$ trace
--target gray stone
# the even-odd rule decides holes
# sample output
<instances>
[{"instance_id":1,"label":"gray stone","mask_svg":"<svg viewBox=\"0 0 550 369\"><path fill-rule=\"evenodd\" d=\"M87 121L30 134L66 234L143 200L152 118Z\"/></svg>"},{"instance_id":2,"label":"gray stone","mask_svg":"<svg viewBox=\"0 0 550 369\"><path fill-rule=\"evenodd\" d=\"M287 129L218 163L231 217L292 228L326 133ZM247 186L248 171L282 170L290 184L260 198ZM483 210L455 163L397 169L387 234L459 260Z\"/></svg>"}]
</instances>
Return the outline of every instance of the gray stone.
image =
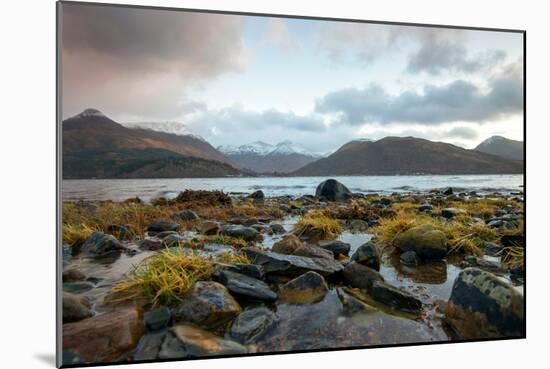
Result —
<instances>
[{"instance_id":1,"label":"gray stone","mask_svg":"<svg viewBox=\"0 0 550 369\"><path fill-rule=\"evenodd\" d=\"M329 201L336 201L347 200L351 198L353 193L349 190L346 186L334 179L329 179L319 184L316 190L315 196L319 198L328 200Z\"/></svg>"},{"instance_id":2,"label":"gray stone","mask_svg":"<svg viewBox=\"0 0 550 369\"><path fill-rule=\"evenodd\" d=\"M258 340L277 324L278 320L277 316L272 311L265 307L259 307L244 311L240 314L237 317L233 323L229 333L229 337L238 342L245 344L251 344Z\"/></svg>"},{"instance_id":3,"label":"gray stone","mask_svg":"<svg viewBox=\"0 0 550 369\"><path fill-rule=\"evenodd\" d=\"M186 221L194 221L199 220L199 216L193 211L189 209L185 209L173 215L175 218L180 219Z\"/></svg>"},{"instance_id":4,"label":"gray stone","mask_svg":"<svg viewBox=\"0 0 550 369\"><path fill-rule=\"evenodd\" d=\"M374 242L370 241L360 246L352 256L351 260L376 270L379 270L380 266L380 258L378 250Z\"/></svg>"},{"instance_id":5,"label":"gray stone","mask_svg":"<svg viewBox=\"0 0 550 369\"><path fill-rule=\"evenodd\" d=\"M328 285L322 276L315 272L310 271L310 272L305 273L281 286L279 290L279 300L281 303L302 304L308 304L317 302L323 299L328 291Z\"/></svg>"},{"instance_id":6,"label":"gray stone","mask_svg":"<svg viewBox=\"0 0 550 369\"><path fill-rule=\"evenodd\" d=\"M253 278L246 275L226 270L222 270L216 273L216 277L232 294L253 300L268 301L275 301L277 298L277 294L269 288L269 286L264 282L258 279Z\"/></svg>"},{"instance_id":7,"label":"gray stone","mask_svg":"<svg viewBox=\"0 0 550 369\"><path fill-rule=\"evenodd\" d=\"M320 247L333 253L335 258L337 258L340 256L348 256L351 248L351 244L347 243L337 240L323 240L318 243Z\"/></svg>"},{"instance_id":8,"label":"gray stone","mask_svg":"<svg viewBox=\"0 0 550 369\"><path fill-rule=\"evenodd\" d=\"M466 211L462 209L456 208L445 208L441 210L441 216L445 218L450 219L456 216L466 214Z\"/></svg>"},{"instance_id":9,"label":"gray stone","mask_svg":"<svg viewBox=\"0 0 550 369\"><path fill-rule=\"evenodd\" d=\"M119 253L126 248L112 235L107 235L101 232L93 232L86 240L82 246L81 251L84 255L89 256L102 256L109 255L115 253Z\"/></svg>"},{"instance_id":10,"label":"gray stone","mask_svg":"<svg viewBox=\"0 0 550 369\"><path fill-rule=\"evenodd\" d=\"M176 231L180 228L179 224L173 221L166 219L160 219L155 221L148 225L146 230L149 232L153 233L157 233L167 231Z\"/></svg>"},{"instance_id":11,"label":"gray stone","mask_svg":"<svg viewBox=\"0 0 550 369\"><path fill-rule=\"evenodd\" d=\"M343 276L348 285L357 288L363 289L367 291L371 289L373 282L378 281L384 281L384 278L375 270L371 268L365 266L356 262L351 262L344 268L343 272Z\"/></svg>"},{"instance_id":12,"label":"gray stone","mask_svg":"<svg viewBox=\"0 0 550 369\"><path fill-rule=\"evenodd\" d=\"M91 306L87 298L83 296L79 296L68 292L63 292L62 304L63 316L63 323L75 322L93 316L93 313L91 309Z\"/></svg>"},{"instance_id":13,"label":"gray stone","mask_svg":"<svg viewBox=\"0 0 550 369\"><path fill-rule=\"evenodd\" d=\"M161 307L154 310L149 311L144 314L144 319L146 326L149 331L153 331L160 330L166 328L170 324L171 318L171 312L169 308L165 307Z\"/></svg>"},{"instance_id":14,"label":"gray stone","mask_svg":"<svg viewBox=\"0 0 550 369\"><path fill-rule=\"evenodd\" d=\"M262 239L262 235L255 229L251 227L247 226L237 225L227 225L222 227L221 232L224 235L236 238L240 238L246 241L259 241Z\"/></svg>"},{"instance_id":15,"label":"gray stone","mask_svg":"<svg viewBox=\"0 0 550 369\"><path fill-rule=\"evenodd\" d=\"M422 308L422 303L412 295L386 283L381 281L374 281L371 289L369 293L374 300L395 309L411 313L419 313Z\"/></svg>"}]
</instances>

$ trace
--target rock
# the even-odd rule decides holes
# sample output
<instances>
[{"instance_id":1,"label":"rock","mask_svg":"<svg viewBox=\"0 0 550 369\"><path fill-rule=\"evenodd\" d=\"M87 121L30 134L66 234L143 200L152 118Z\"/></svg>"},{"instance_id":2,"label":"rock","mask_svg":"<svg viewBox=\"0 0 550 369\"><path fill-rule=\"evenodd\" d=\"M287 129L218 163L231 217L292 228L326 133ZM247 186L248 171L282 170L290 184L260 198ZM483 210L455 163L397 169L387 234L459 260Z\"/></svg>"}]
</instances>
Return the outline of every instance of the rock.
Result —
<instances>
[{"instance_id":1,"label":"rock","mask_svg":"<svg viewBox=\"0 0 550 369\"><path fill-rule=\"evenodd\" d=\"M416 252L412 251L406 251L401 254L399 259L401 264L409 266L415 266L419 264L419 260L416 254Z\"/></svg>"},{"instance_id":2,"label":"rock","mask_svg":"<svg viewBox=\"0 0 550 369\"><path fill-rule=\"evenodd\" d=\"M354 315L361 312L371 312L376 311L376 309L366 304L348 293L342 288L337 288L336 290L344 311L348 315Z\"/></svg>"},{"instance_id":3,"label":"rock","mask_svg":"<svg viewBox=\"0 0 550 369\"><path fill-rule=\"evenodd\" d=\"M453 193L453 189L450 187L448 187L444 189L443 188L441 192L445 195L452 195Z\"/></svg>"},{"instance_id":4,"label":"rock","mask_svg":"<svg viewBox=\"0 0 550 369\"><path fill-rule=\"evenodd\" d=\"M346 282L351 286L357 288L363 289L367 291L371 289L373 282L378 281L384 281L384 278L375 270L371 268L365 266L356 262L351 262L344 268L343 272L343 276Z\"/></svg>"},{"instance_id":5,"label":"rock","mask_svg":"<svg viewBox=\"0 0 550 369\"><path fill-rule=\"evenodd\" d=\"M86 281L76 281L74 282L67 282L63 283L63 291L76 294L80 294L88 291L94 288L95 286L92 282Z\"/></svg>"},{"instance_id":6,"label":"rock","mask_svg":"<svg viewBox=\"0 0 550 369\"><path fill-rule=\"evenodd\" d=\"M62 307L63 323L67 323L74 322L93 316L93 314L89 300L85 297L66 292L63 292L62 303Z\"/></svg>"},{"instance_id":7,"label":"rock","mask_svg":"<svg viewBox=\"0 0 550 369\"><path fill-rule=\"evenodd\" d=\"M314 303L322 300L328 291L328 286L323 277L317 273L310 271L292 280L280 287L279 292L279 300L281 303L300 304L305 304Z\"/></svg>"},{"instance_id":8,"label":"rock","mask_svg":"<svg viewBox=\"0 0 550 369\"><path fill-rule=\"evenodd\" d=\"M199 328L187 325L178 325L170 330L163 343L159 355L159 359L182 358L194 358L208 356L233 355L240 354L244 354L248 352L247 348L236 342L224 339Z\"/></svg>"},{"instance_id":9,"label":"rock","mask_svg":"<svg viewBox=\"0 0 550 369\"><path fill-rule=\"evenodd\" d=\"M352 219L351 221L350 219L348 226L347 226L350 231L356 233L365 232L367 231L369 227L369 223L363 220L359 219Z\"/></svg>"},{"instance_id":10,"label":"rock","mask_svg":"<svg viewBox=\"0 0 550 369\"><path fill-rule=\"evenodd\" d=\"M144 333L143 312L141 309L133 307L131 308L125 308L92 317L76 322L64 324L62 329L63 337L63 350L71 351L83 358L87 363L112 362L118 360L135 348L140 338Z\"/></svg>"},{"instance_id":11,"label":"rock","mask_svg":"<svg viewBox=\"0 0 550 369\"><path fill-rule=\"evenodd\" d=\"M164 342L166 336L166 332L162 332L150 333L142 336L138 343L136 348L130 356L135 361L149 360L153 360L157 359L163 342Z\"/></svg>"},{"instance_id":12,"label":"rock","mask_svg":"<svg viewBox=\"0 0 550 369\"><path fill-rule=\"evenodd\" d=\"M314 258L292 255L286 255L273 252L263 252L253 248L243 248L242 251L251 259L254 264L261 265L266 274L277 274L287 276L297 276L309 271L314 271L324 276L329 276L342 270L343 266L338 261L319 258Z\"/></svg>"},{"instance_id":13,"label":"rock","mask_svg":"<svg viewBox=\"0 0 550 369\"><path fill-rule=\"evenodd\" d=\"M441 210L441 216L445 218L450 219L456 216L466 214L466 211L462 209L456 208L445 208Z\"/></svg>"},{"instance_id":14,"label":"rock","mask_svg":"<svg viewBox=\"0 0 550 369\"><path fill-rule=\"evenodd\" d=\"M505 235L501 236L500 241L501 244L506 247L510 246L514 247L517 246L521 247L525 247L525 234L508 234L510 235Z\"/></svg>"},{"instance_id":15,"label":"rock","mask_svg":"<svg viewBox=\"0 0 550 369\"><path fill-rule=\"evenodd\" d=\"M283 254L292 255L296 249L303 245L303 243L297 236L293 234L289 234L279 241L273 244L272 251Z\"/></svg>"},{"instance_id":16,"label":"rock","mask_svg":"<svg viewBox=\"0 0 550 369\"><path fill-rule=\"evenodd\" d=\"M434 209L434 206L428 203L426 203L421 205L416 209L420 212L424 212L431 211Z\"/></svg>"},{"instance_id":17,"label":"rock","mask_svg":"<svg viewBox=\"0 0 550 369\"><path fill-rule=\"evenodd\" d=\"M198 230L201 234L206 235L216 235L220 233L221 229L220 225L218 222L210 221L204 221L198 226Z\"/></svg>"},{"instance_id":18,"label":"rock","mask_svg":"<svg viewBox=\"0 0 550 369\"><path fill-rule=\"evenodd\" d=\"M249 195L248 197L253 199L256 200L262 200L266 197L265 196L263 192L264 191L258 190Z\"/></svg>"},{"instance_id":19,"label":"rock","mask_svg":"<svg viewBox=\"0 0 550 369\"><path fill-rule=\"evenodd\" d=\"M160 240L152 239L144 239L138 242L138 247L143 250L155 251L159 250L163 248L162 242Z\"/></svg>"},{"instance_id":20,"label":"rock","mask_svg":"<svg viewBox=\"0 0 550 369\"><path fill-rule=\"evenodd\" d=\"M81 281L86 279L86 277L83 273L76 269L68 269L62 273L62 281L64 282L68 282Z\"/></svg>"},{"instance_id":21,"label":"rock","mask_svg":"<svg viewBox=\"0 0 550 369\"><path fill-rule=\"evenodd\" d=\"M381 198L379 201L379 203L385 206L388 206L392 204L392 200L389 198Z\"/></svg>"},{"instance_id":22,"label":"rock","mask_svg":"<svg viewBox=\"0 0 550 369\"><path fill-rule=\"evenodd\" d=\"M446 310L445 315L447 321L462 339L470 339L500 337L521 337L525 335L524 306L524 297L510 285L504 282L491 273L475 268L467 268L462 271L455 280Z\"/></svg>"},{"instance_id":23,"label":"rock","mask_svg":"<svg viewBox=\"0 0 550 369\"><path fill-rule=\"evenodd\" d=\"M174 218L179 219L186 221L194 221L199 220L199 216L193 211L189 209L184 209L179 212L175 214L174 213Z\"/></svg>"},{"instance_id":24,"label":"rock","mask_svg":"<svg viewBox=\"0 0 550 369\"><path fill-rule=\"evenodd\" d=\"M319 247L332 252L333 253L335 258L337 258L340 256L348 256L351 248L351 244L347 243L337 240L325 240L319 242Z\"/></svg>"},{"instance_id":25,"label":"rock","mask_svg":"<svg viewBox=\"0 0 550 369\"><path fill-rule=\"evenodd\" d=\"M249 299L263 301L275 301L277 298L277 294L269 288L269 286L264 282L258 279L253 278L246 275L226 270L222 270L216 273L216 278L233 294Z\"/></svg>"},{"instance_id":26,"label":"rock","mask_svg":"<svg viewBox=\"0 0 550 369\"><path fill-rule=\"evenodd\" d=\"M487 223L487 227L488 226L492 228L500 228L506 225L506 222L502 220L498 219L499 220L493 220Z\"/></svg>"},{"instance_id":27,"label":"rock","mask_svg":"<svg viewBox=\"0 0 550 369\"><path fill-rule=\"evenodd\" d=\"M276 223L274 224L272 224L269 226L271 230L274 234L284 234L286 231L283 225Z\"/></svg>"},{"instance_id":28,"label":"rock","mask_svg":"<svg viewBox=\"0 0 550 369\"><path fill-rule=\"evenodd\" d=\"M122 225L112 224L107 226L106 233L110 234L117 238L117 239L124 240L132 240L134 237L135 233L132 231L127 227Z\"/></svg>"},{"instance_id":29,"label":"rock","mask_svg":"<svg viewBox=\"0 0 550 369\"><path fill-rule=\"evenodd\" d=\"M165 231L154 234L156 235L154 236L159 239L163 239L167 237L168 236L174 235L178 235L178 232L174 231Z\"/></svg>"},{"instance_id":30,"label":"rock","mask_svg":"<svg viewBox=\"0 0 550 369\"><path fill-rule=\"evenodd\" d=\"M360 246L352 256L351 260L371 268L378 271L380 268L380 258L378 250L374 242L370 241Z\"/></svg>"},{"instance_id":31,"label":"rock","mask_svg":"<svg viewBox=\"0 0 550 369\"><path fill-rule=\"evenodd\" d=\"M351 191L345 186L341 183L333 179L329 179L319 184L316 190L315 196L319 198L325 199L329 201L338 201L350 199L352 195Z\"/></svg>"},{"instance_id":32,"label":"rock","mask_svg":"<svg viewBox=\"0 0 550 369\"><path fill-rule=\"evenodd\" d=\"M186 293L181 303L172 312L176 322L187 322L206 327L213 327L222 324L231 319L241 312L241 307L229 293L227 289L222 284L215 282L198 281L191 290Z\"/></svg>"},{"instance_id":33,"label":"rock","mask_svg":"<svg viewBox=\"0 0 550 369\"><path fill-rule=\"evenodd\" d=\"M501 252L502 248L502 246L492 242L485 242L484 245L483 250L485 254L491 256L495 256Z\"/></svg>"},{"instance_id":34,"label":"rock","mask_svg":"<svg viewBox=\"0 0 550 369\"><path fill-rule=\"evenodd\" d=\"M259 279L263 279L264 275L263 269L260 265L250 264L226 264L228 265L223 265L222 269L229 270L238 273L246 275L253 278Z\"/></svg>"},{"instance_id":35,"label":"rock","mask_svg":"<svg viewBox=\"0 0 550 369\"><path fill-rule=\"evenodd\" d=\"M227 225L222 227L221 232L224 235L236 238L240 238L246 241L258 241L262 240L262 236L257 230L253 228L248 226L236 225Z\"/></svg>"},{"instance_id":36,"label":"rock","mask_svg":"<svg viewBox=\"0 0 550 369\"><path fill-rule=\"evenodd\" d=\"M162 241L162 246L165 247L173 247L182 246L184 242L188 241L188 238L185 237L179 234L175 233L176 234L171 234L166 236Z\"/></svg>"},{"instance_id":37,"label":"rock","mask_svg":"<svg viewBox=\"0 0 550 369\"><path fill-rule=\"evenodd\" d=\"M115 253L119 253L124 250L124 246L112 235L107 235L101 232L93 232L85 241L81 248L81 253L88 256L103 256Z\"/></svg>"},{"instance_id":38,"label":"rock","mask_svg":"<svg viewBox=\"0 0 550 369\"><path fill-rule=\"evenodd\" d=\"M320 258L332 260L334 259L334 254L329 250L324 249L320 247L308 244L303 244L294 251L293 255L308 257L315 258Z\"/></svg>"},{"instance_id":39,"label":"rock","mask_svg":"<svg viewBox=\"0 0 550 369\"><path fill-rule=\"evenodd\" d=\"M62 353L62 361L63 365L69 365L84 364L85 360L77 354L71 351L65 350Z\"/></svg>"},{"instance_id":40,"label":"rock","mask_svg":"<svg viewBox=\"0 0 550 369\"><path fill-rule=\"evenodd\" d=\"M153 233L157 233L167 231L176 231L180 228L179 224L173 221L166 219L159 219L148 225L146 229L149 232Z\"/></svg>"},{"instance_id":41,"label":"rock","mask_svg":"<svg viewBox=\"0 0 550 369\"><path fill-rule=\"evenodd\" d=\"M251 344L258 340L277 324L278 320L277 316L272 311L265 307L259 307L244 311L240 314L237 317L233 323L229 333L229 337L238 342L245 344Z\"/></svg>"},{"instance_id":42,"label":"rock","mask_svg":"<svg viewBox=\"0 0 550 369\"><path fill-rule=\"evenodd\" d=\"M415 251L418 256L423 259L443 259L447 254L447 240L445 234L430 224L426 224L414 227L396 236L393 242L395 246L404 252L409 251Z\"/></svg>"},{"instance_id":43,"label":"rock","mask_svg":"<svg viewBox=\"0 0 550 369\"><path fill-rule=\"evenodd\" d=\"M169 308L165 307L161 307L154 310L149 311L144 314L144 319L146 327L149 331L153 331L160 330L166 328L170 324L171 318L171 312Z\"/></svg>"},{"instance_id":44,"label":"rock","mask_svg":"<svg viewBox=\"0 0 550 369\"><path fill-rule=\"evenodd\" d=\"M369 292L370 296L376 301L395 309L411 313L419 313L422 308L422 303L412 295L382 281L373 281L371 290Z\"/></svg>"}]
</instances>

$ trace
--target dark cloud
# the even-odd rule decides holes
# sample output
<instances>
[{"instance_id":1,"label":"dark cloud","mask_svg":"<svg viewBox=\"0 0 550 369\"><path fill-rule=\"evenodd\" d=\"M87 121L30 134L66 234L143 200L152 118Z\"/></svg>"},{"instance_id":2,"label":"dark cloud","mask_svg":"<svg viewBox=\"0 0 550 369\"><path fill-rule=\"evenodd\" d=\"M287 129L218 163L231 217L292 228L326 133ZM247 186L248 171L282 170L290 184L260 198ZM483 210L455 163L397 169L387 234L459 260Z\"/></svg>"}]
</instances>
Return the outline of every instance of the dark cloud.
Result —
<instances>
[{"instance_id":1,"label":"dark cloud","mask_svg":"<svg viewBox=\"0 0 550 369\"><path fill-rule=\"evenodd\" d=\"M241 70L246 58L246 52L241 40L244 23L243 17L212 14L204 14L132 8L112 7L95 5L63 4L62 30L63 46L63 98L64 111L74 113L88 106L96 107L114 115L129 114L169 118L181 114L189 107L183 98L187 87L197 86L224 73Z\"/></svg>"},{"instance_id":2,"label":"dark cloud","mask_svg":"<svg viewBox=\"0 0 550 369\"><path fill-rule=\"evenodd\" d=\"M390 95L382 87L372 84L363 89L350 88L329 93L316 102L316 112L321 113L331 113L339 115L342 122L351 125L360 125L373 122L384 124L401 123L415 123L429 125L460 121L481 123L491 120L498 120L513 114L521 113L523 109L523 81L521 71L521 63L517 62L506 68L500 73L488 80L488 90L483 89L471 82L460 80L441 86L430 85L424 86L422 94L412 90L403 92L398 95Z\"/></svg>"},{"instance_id":3,"label":"dark cloud","mask_svg":"<svg viewBox=\"0 0 550 369\"><path fill-rule=\"evenodd\" d=\"M440 31L425 31L420 34L420 48L410 56L407 67L407 71L411 73L425 72L434 75L438 75L446 71L473 73L492 67L505 59L506 53L501 50L491 50L471 56L462 41L460 37L449 38L444 36Z\"/></svg>"}]
</instances>

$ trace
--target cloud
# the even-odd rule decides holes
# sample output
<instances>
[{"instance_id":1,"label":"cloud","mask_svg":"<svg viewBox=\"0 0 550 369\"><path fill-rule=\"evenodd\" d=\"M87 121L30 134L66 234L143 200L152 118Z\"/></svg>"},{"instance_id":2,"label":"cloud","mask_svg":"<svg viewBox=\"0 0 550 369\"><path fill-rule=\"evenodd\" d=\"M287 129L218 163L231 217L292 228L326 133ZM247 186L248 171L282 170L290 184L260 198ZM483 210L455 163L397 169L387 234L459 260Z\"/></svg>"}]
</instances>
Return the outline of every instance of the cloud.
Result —
<instances>
[{"instance_id":1,"label":"cloud","mask_svg":"<svg viewBox=\"0 0 550 369\"><path fill-rule=\"evenodd\" d=\"M473 56L469 54L467 49L456 30L454 37L448 37L445 31L429 29L431 30L417 33L420 41L420 46L418 50L411 54L408 61L407 70L410 73L417 73L424 72L434 75L438 75L446 71L457 72L472 73L491 68L506 58L506 53L501 50L488 50Z\"/></svg>"},{"instance_id":2,"label":"cloud","mask_svg":"<svg viewBox=\"0 0 550 369\"><path fill-rule=\"evenodd\" d=\"M404 123L415 123L427 125L433 125L448 122L472 122L481 123L491 120L498 120L523 111L523 92L522 65L519 61L503 69L496 75L488 79L488 84L486 89L468 81L458 80L441 86L427 85L423 88L421 93L414 90L404 91L397 95L389 95L380 85L372 84L362 89L348 88L332 92L317 100L315 110L319 113L326 113L338 115L340 122L352 125L362 125L366 123L379 123L383 124Z\"/></svg>"},{"instance_id":3,"label":"cloud","mask_svg":"<svg viewBox=\"0 0 550 369\"><path fill-rule=\"evenodd\" d=\"M271 18L267 20L266 29L264 33L261 38L262 42L270 43L279 47L287 51L296 51L301 49L301 45L291 32L289 30L287 21L283 19L277 18Z\"/></svg>"},{"instance_id":4,"label":"cloud","mask_svg":"<svg viewBox=\"0 0 550 369\"><path fill-rule=\"evenodd\" d=\"M469 127L465 127L461 126L462 127L456 127L449 130L444 137L448 137L464 139L469 139L469 140L477 138L479 136L477 131Z\"/></svg>"},{"instance_id":5,"label":"cloud","mask_svg":"<svg viewBox=\"0 0 550 369\"><path fill-rule=\"evenodd\" d=\"M196 87L225 73L241 71L246 61L247 53L240 38L245 25L243 17L224 15L191 13L133 8L109 7L97 5L63 4L62 32L63 98L64 111L75 113L91 105L115 115L127 113L158 118L170 118L183 113L187 107L185 92L191 86Z\"/></svg>"}]
</instances>

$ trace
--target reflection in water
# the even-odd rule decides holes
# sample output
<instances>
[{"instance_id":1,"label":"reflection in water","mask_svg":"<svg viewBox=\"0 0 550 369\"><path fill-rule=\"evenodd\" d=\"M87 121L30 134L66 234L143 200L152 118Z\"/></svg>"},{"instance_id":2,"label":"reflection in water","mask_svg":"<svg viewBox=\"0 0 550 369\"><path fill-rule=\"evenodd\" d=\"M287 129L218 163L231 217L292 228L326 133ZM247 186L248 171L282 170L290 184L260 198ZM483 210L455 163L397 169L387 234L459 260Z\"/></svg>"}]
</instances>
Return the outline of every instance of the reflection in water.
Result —
<instances>
[{"instance_id":1,"label":"reflection in water","mask_svg":"<svg viewBox=\"0 0 550 369\"><path fill-rule=\"evenodd\" d=\"M438 260L426 261L414 266L403 265L399 259L399 255L395 254L388 258L391 264L397 271L401 275L410 279L415 282L429 284L442 284L446 282L447 278L447 262L443 260Z\"/></svg>"}]
</instances>

